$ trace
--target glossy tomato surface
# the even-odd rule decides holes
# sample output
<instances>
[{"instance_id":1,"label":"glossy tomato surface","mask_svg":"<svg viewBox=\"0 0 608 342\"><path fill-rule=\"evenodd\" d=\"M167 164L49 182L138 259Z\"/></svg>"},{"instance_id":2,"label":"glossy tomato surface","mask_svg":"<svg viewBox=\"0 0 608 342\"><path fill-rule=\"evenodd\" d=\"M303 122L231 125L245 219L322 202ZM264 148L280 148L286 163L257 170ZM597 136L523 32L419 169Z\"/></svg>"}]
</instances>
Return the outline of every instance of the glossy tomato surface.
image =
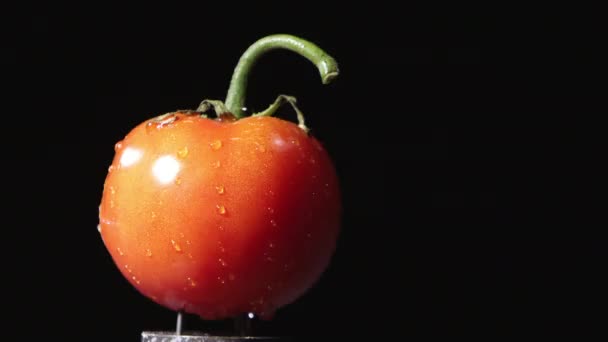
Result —
<instances>
[{"instance_id":1,"label":"glossy tomato surface","mask_svg":"<svg viewBox=\"0 0 608 342\"><path fill-rule=\"evenodd\" d=\"M250 117L238 120L214 120L187 113L175 112L147 121L134 128L115 148L115 156L105 181L100 209L100 234L114 261L126 279L145 296L168 308L196 314L206 319L221 319L252 311L264 318L270 318L277 309L295 300L316 282L327 266L334 251L340 223L340 196L336 172L328 155L319 142L293 123L272 117Z\"/></svg>"}]
</instances>

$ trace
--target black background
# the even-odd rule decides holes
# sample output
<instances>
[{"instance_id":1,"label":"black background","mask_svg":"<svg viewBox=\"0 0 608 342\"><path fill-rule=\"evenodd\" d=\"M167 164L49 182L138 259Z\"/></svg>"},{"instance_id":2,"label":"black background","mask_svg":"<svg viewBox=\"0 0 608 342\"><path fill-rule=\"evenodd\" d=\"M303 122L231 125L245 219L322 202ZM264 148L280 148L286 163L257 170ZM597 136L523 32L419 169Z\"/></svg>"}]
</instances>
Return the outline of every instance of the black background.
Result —
<instances>
[{"instance_id":1,"label":"black background","mask_svg":"<svg viewBox=\"0 0 608 342\"><path fill-rule=\"evenodd\" d=\"M594 118L606 114L600 105L598 46L603 45L592 9L441 7L426 10L409 5L349 4L340 5L287 3L269 9L255 6L237 12L238 4L200 4L196 7L166 7L38 6L6 11L2 64L6 111L2 114L5 197L3 238L5 297L10 326L29 338L49 335L70 339L136 341L141 331L173 329L175 314L145 299L120 276L96 231L103 179L113 156L113 145L139 122L174 109L195 108L203 98L222 99L238 57L253 41L272 33L289 33L314 41L337 59L342 73L333 85L321 86L317 71L304 59L282 50L266 55L250 77L248 108L263 109L280 93L296 95L314 135L323 142L335 162L341 181L344 200L343 230L334 259L317 286L293 304L280 310L272 323L256 322L260 333L299 336L311 341L334 336L399 336L406 338L465 337L524 337L601 332L606 323L606 243L599 196L598 167L606 152L596 152L602 133ZM231 322L203 322L187 316L186 327L218 332L230 327ZM278 116L293 121L295 116L286 109Z\"/></svg>"}]
</instances>

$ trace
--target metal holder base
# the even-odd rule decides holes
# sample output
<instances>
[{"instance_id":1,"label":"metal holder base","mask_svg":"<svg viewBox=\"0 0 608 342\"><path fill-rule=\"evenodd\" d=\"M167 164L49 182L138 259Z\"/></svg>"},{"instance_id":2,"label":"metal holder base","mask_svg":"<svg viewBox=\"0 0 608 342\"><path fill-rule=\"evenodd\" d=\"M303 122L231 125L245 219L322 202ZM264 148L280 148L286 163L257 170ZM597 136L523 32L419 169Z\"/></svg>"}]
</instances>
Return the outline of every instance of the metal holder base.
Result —
<instances>
[{"instance_id":1,"label":"metal holder base","mask_svg":"<svg viewBox=\"0 0 608 342\"><path fill-rule=\"evenodd\" d=\"M291 340L289 338L279 337L246 336L215 336L194 332L188 332L178 335L174 332L160 332L152 331L148 332L144 331L141 335L141 342L238 342L242 341L261 342L269 341L276 342L286 342Z\"/></svg>"},{"instance_id":2,"label":"metal holder base","mask_svg":"<svg viewBox=\"0 0 608 342\"><path fill-rule=\"evenodd\" d=\"M144 331L141 335L141 342L230 342L249 341L262 342L266 341L283 342L292 341L292 339L284 337L251 336L251 321L255 316L251 313L235 318L235 335L227 335L223 336L211 335L196 331L192 332L182 332L184 313L180 311L177 314L176 327L176 331Z\"/></svg>"}]
</instances>

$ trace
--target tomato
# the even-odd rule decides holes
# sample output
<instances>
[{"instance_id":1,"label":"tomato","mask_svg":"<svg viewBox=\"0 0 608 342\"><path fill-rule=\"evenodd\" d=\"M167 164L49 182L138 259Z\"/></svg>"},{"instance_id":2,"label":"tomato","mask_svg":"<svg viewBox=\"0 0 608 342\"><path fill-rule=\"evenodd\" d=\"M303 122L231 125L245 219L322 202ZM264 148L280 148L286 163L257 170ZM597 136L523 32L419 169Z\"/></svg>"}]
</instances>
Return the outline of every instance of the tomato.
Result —
<instances>
[{"instance_id":1,"label":"tomato","mask_svg":"<svg viewBox=\"0 0 608 342\"><path fill-rule=\"evenodd\" d=\"M115 155L105 180L99 212L101 238L122 275L144 296L169 309L196 314L206 319L222 319L252 312L269 319L277 309L296 300L317 281L330 262L339 233L341 204L338 178L330 157L319 141L308 133L303 123L303 116L297 109L299 124L269 116L277 107L272 105L265 114L237 119L240 113L242 98L225 102L233 103L231 112L217 101L212 101L219 115L217 119L208 118L198 111L176 111L143 122L131 130L124 139L115 145Z\"/></svg>"},{"instance_id":2,"label":"tomato","mask_svg":"<svg viewBox=\"0 0 608 342\"><path fill-rule=\"evenodd\" d=\"M105 183L100 211L101 233L103 240L123 275L143 294L168 308L194 313L209 319L221 318L247 312L255 312L262 316L272 314L276 308L291 302L311 286L325 268L333 251L338 232L340 203L337 177L329 157L319 142L293 123L271 117L251 117L231 122L222 122L177 112L141 124L116 145L116 154Z\"/></svg>"}]
</instances>

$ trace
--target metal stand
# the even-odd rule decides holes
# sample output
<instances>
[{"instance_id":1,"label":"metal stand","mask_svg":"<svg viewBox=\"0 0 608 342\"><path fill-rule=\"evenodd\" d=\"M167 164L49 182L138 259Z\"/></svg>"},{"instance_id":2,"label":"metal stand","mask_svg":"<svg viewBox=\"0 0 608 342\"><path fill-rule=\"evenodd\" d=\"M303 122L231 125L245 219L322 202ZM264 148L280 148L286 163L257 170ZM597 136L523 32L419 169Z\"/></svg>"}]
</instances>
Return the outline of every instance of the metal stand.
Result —
<instances>
[{"instance_id":1,"label":"metal stand","mask_svg":"<svg viewBox=\"0 0 608 342\"><path fill-rule=\"evenodd\" d=\"M214 336L187 332L189 333L178 335L174 332L142 332L141 342L238 342L242 341L263 342L267 341L278 342L286 342L291 340L286 338L272 337L244 336Z\"/></svg>"},{"instance_id":2,"label":"metal stand","mask_svg":"<svg viewBox=\"0 0 608 342\"><path fill-rule=\"evenodd\" d=\"M239 317L235 318L235 335L217 336L210 335L198 332L182 332L183 320L183 313L178 311L177 316L175 332L167 332L145 331L141 333L141 342L228 342L251 341L262 342L266 341L281 342L286 342L292 340L284 337L273 337L251 336L252 330L251 321L254 317L252 313Z\"/></svg>"}]
</instances>

